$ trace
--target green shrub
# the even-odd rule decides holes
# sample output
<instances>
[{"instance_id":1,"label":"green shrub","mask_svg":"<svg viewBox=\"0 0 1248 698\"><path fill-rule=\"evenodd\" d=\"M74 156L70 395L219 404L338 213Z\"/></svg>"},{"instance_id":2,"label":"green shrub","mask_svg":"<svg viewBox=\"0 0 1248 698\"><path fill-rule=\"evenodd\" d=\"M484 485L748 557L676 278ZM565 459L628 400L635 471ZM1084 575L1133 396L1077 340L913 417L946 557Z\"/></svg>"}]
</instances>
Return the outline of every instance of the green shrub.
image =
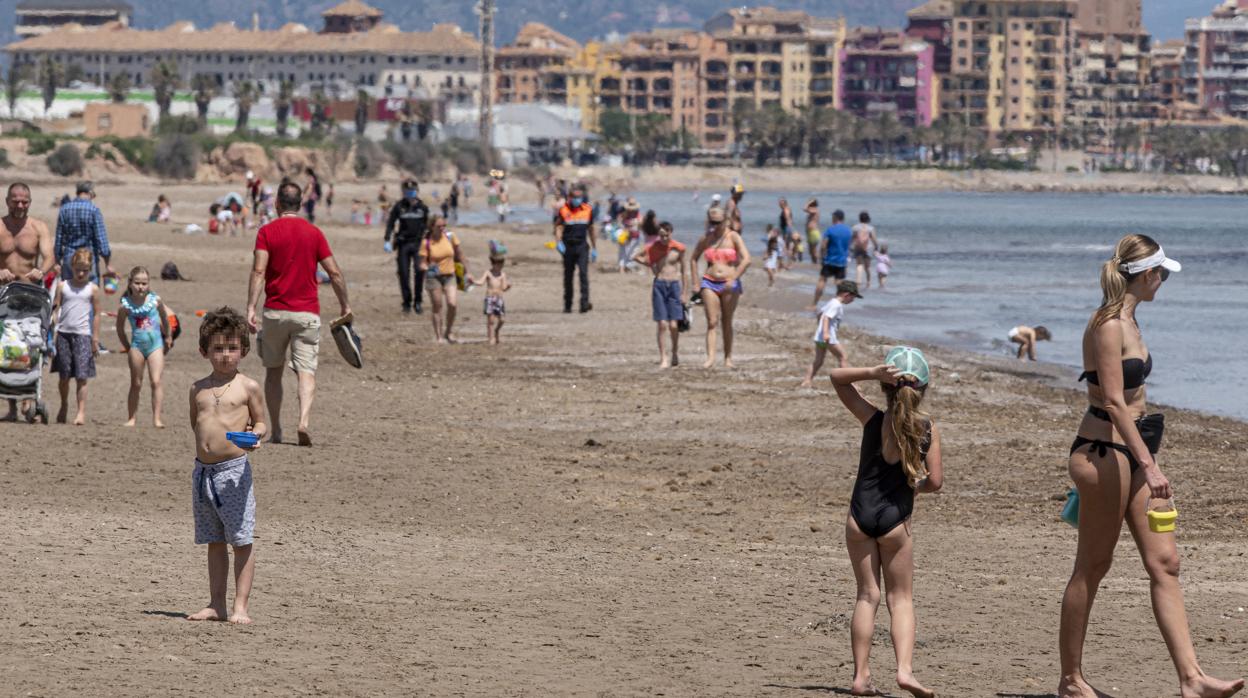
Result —
<instances>
[{"instance_id":1,"label":"green shrub","mask_svg":"<svg viewBox=\"0 0 1248 698\"><path fill-rule=\"evenodd\" d=\"M164 135L155 145L152 162L152 169L160 176L171 179L190 179L194 177L200 163L201 155L200 145L193 137L183 134Z\"/></svg>"},{"instance_id":2,"label":"green shrub","mask_svg":"<svg viewBox=\"0 0 1248 698\"><path fill-rule=\"evenodd\" d=\"M157 135L168 135L175 134L192 135L200 132L201 125L197 117L190 115L170 115L162 118L158 121L155 131Z\"/></svg>"},{"instance_id":3,"label":"green shrub","mask_svg":"<svg viewBox=\"0 0 1248 698\"><path fill-rule=\"evenodd\" d=\"M435 169L437 156L433 147L424 141L409 141L405 142L391 141L385 141L383 147L398 167L410 173L418 178L425 178Z\"/></svg>"},{"instance_id":4,"label":"green shrub","mask_svg":"<svg viewBox=\"0 0 1248 698\"><path fill-rule=\"evenodd\" d=\"M111 145L132 165L141 170L145 170L153 165L155 142L149 137L122 138L114 136L107 136L101 140Z\"/></svg>"},{"instance_id":5,"label":"green shrub","mask_svg":"<svg viewBox=\"0 0 1248 698\"><path fill-rule=\"evenodd\" d=\"M489 156L488 149L482 144L474 141L452 140L441 145L440 150L455 168L459 172L482 175L487 173L492 160Z\"/></svg>"},{"instance_id":6,"label":"green shrub","mask_svg":"<svg viewBox=\"0 0 1248 698\"><path fill-rule=\"evenodd\" d=\"M40 133L29 133L25 135L28 146L27 150L30 155L41 155L49 153L55 149L56 145L56 140L52 136Z\"/></svg>"},{"instance_id":7,"label":"green shrub","mask_svg":"<svg viewBox=\"0 0 1248 698\"><path fill-rule=\"evenodd\" d=\"M65 143L58 147L52 154L47 157L47 163L49 168L54 174L65 177L81 174L84 163L82 154L78 147L71 143Z\"/></svg>"}]
</instances>

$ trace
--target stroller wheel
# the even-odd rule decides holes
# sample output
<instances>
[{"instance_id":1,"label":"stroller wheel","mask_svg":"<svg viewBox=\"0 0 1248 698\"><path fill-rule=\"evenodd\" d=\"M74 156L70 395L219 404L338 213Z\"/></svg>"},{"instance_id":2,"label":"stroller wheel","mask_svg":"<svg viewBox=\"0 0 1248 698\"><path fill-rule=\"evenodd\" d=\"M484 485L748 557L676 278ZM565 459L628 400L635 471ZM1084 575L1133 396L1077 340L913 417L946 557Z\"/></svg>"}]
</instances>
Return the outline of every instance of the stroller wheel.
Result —
<instances>
[{"instance_id":1,"label":"stroller wheel","mask_svg":"<svg viewBox=\"0 0 1248 698\"><path fill-rule=\"evenodd\" d=\"M47 426L50 422L48 413L45 402L40 401L36 405L35 411L41 423Z\"/></svg>"},{"instance_id":2,"label":"stroller wheel","mask_svg":"<svg viewBox=\"0 0 1248 698\"><path fill-rule=\"evenodd\" d=\"M32 406L25 411L24 417L28 424L33 424L36 420L38 414L38 410L36 406Z\"/></svg>"}]
</instances>

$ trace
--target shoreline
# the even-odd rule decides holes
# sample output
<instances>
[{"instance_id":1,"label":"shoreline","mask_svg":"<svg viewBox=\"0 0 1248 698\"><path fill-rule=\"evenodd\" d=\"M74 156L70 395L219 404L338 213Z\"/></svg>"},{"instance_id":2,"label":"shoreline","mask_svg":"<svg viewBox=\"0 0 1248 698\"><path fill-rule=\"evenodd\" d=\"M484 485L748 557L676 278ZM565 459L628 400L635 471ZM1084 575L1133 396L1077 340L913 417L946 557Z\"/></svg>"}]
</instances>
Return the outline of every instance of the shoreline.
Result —
<instances>
[{"instance_id":1,"label":"shoreline","mask_svg":"<svg viewBox=\"0 0 1248 698\"><path fill-rule=\"evenodd\" d=\"M815 188L840 192L934 192L1231 195L1248 195L1248 181L1241 182L1220 176L1128 173L1059 173L988 170L944 170L933 168L914 169L902 168L893 169L849 167L783 168L667 166L641 168L635 177L631 167L610 168L602 166L555 168L555 175L566 179L588 181L592 190L611 189L618 191L726 191L737 182L746 183L747 190L764 192L805 191Z\"/></svg>"}]
</instances>

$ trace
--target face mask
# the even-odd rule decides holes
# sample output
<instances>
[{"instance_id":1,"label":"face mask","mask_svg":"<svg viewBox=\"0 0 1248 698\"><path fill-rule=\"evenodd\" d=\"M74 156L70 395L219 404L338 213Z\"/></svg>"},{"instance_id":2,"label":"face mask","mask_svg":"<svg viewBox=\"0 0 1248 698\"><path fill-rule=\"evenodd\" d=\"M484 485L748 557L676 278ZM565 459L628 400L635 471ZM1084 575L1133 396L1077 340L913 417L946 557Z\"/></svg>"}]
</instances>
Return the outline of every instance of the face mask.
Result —
<instances>
[{"instance_id":1,"label":"face mask","mask_svg":"<svg viewBox=\"0 0 1248 698\"><path fill-rule=\"evenodd\" d=\"M578 207L582 205L583 201L580 197L571 197L571 203L573 207Z\"/></svg>"},{"instance_id":2,"label":"face mask","mask_svg":"<svg viewBox=\"0 0 1248 698\"><path fill-rule=\"evenodd\" d=\"M418 198L418 190L409 190L405 192L405 197L409 199L414 199Z\"/></svg>"}]
</instances>

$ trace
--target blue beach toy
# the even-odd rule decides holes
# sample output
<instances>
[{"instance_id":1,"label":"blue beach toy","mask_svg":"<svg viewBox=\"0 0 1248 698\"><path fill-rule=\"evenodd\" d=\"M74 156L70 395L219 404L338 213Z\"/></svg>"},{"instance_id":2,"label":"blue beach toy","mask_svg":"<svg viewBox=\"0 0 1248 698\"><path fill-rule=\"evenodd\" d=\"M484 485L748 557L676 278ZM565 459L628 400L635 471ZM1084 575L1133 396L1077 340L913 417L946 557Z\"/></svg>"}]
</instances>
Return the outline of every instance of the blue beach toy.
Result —
<instances>
[{"instance_id":1,"label":"blue beach toy","mask_svg":"<svg viewBox=\"0 0 1248 698\"><path fill-rule=\"evenodd\" d=\"M259 437L253 432L226 432L226 438L241 449L251 449L258 445L259 441Z\"/></svg>"},{"instance_id":2,"label":"blue beach toy","mask_svg":"<svg viewBox=\"0 0 1248 698\"><path fill-rule=\"evenodd\" d=\"M1061 514L1061 519L1072 526L1078 529L1079 515L1079 496L1078 492L1075 488L1071 488L1067 494L1067 499Z\"/></svg>"}]
</instances>

